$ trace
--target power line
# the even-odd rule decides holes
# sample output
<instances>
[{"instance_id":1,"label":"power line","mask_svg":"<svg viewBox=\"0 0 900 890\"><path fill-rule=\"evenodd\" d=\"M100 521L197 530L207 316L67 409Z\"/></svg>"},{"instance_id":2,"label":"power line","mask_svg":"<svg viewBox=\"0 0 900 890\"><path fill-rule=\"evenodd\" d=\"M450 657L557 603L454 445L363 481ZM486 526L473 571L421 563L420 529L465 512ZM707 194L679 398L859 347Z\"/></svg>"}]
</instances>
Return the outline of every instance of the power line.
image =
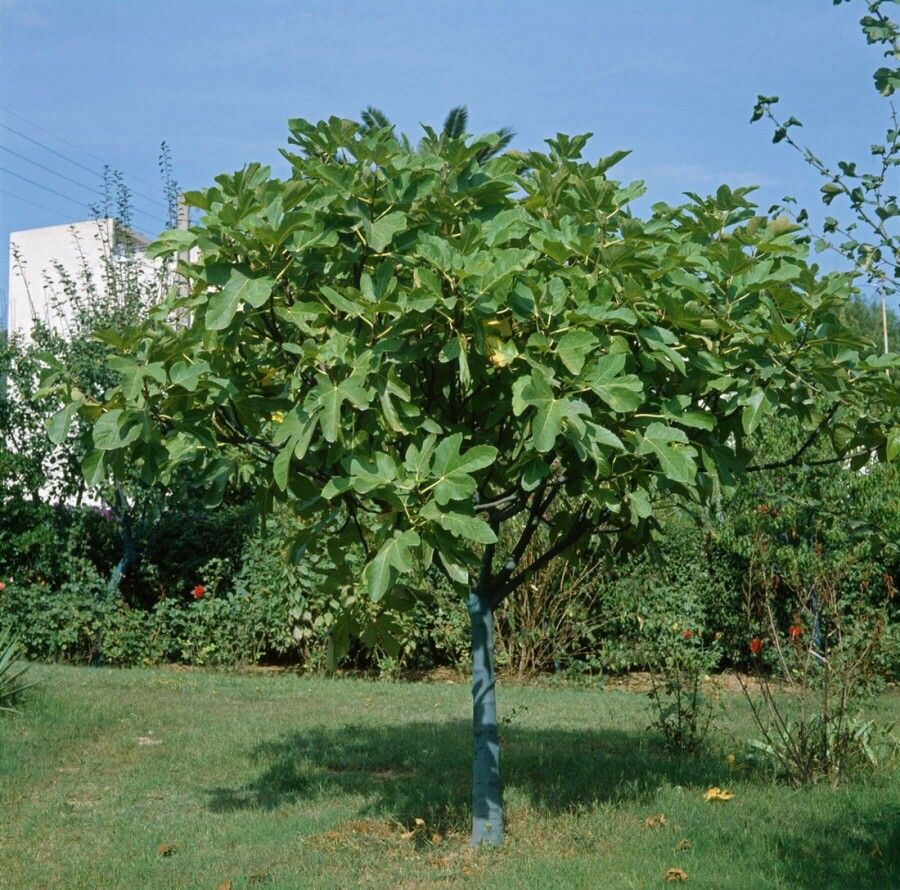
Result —
<instances>
[{"instance_id":1,"label":"power line","mask_svg":"<svg viewBox=\"0 0 900 890\"><path fill-rule=\"evenodd\" d=\"M3 150L35 166L61 178L75 185L97 194L102 198L108 197L104 193L93 187L80 182L71 178L25 156L5 146L0 145L0 150Z\"/></svg>"},{"instance_id":2,"label":"power line","mask_svg":"<svg viewBox=\"0 0 900 890\"><path fill-rule=\"evenodd\" d=\"M0 166L0 172L4 172L45 191L65 199L81 207L86 209L91 213L97 215L98 211L95 205L90 205L72 197L19 174L7 168ZM125 226L130 229L152 240L155 236L143 230L132 224ZM42 209L51 209L42 207Z\"/></svg>"},{"instance_id":3,"label":"power line","mask_svg":"<svg viewBox=\"0 0 900 890\"><path fill-rule=\"evenodd\" d=\"M35 207L49 212L55 214L59 214L57 209L48 207L24 197L8 191L4 189L0 189L0 193L6 196L31 205Z\"/></svg>"},{"instance_id":4,"label":"power line","mask_svg":"<svg viewBox=\"0 0 900 890\"><path fill-rule=\"evenodd\" d=\"M53 194L89 210L93 210L92 206L88 204L35 181L4 167L0 166L0 171L4 172L45 191Z\"/></svg>"},{"instance_id":5,"label":"power line","mask_svg":"<svg viewBox=\"0 0 900 890\"><path fill-rule=\"evenodd\" d=\"M103 178L104 174L73 159L55 150L41 142L32 138L25 134L5 124L0 123L0 127L7 130L63 160L95 176ZM166 210L168 209L165 204L158 200L133 189L128 188L132 195L139 197ZM113 170L116 172L121 172L107 164L104 164L106 170Z\"/></svg>"},{"instance_id":6,"label":"power line","mask_svg":"<svg viewBox=\"0 0 900 890\"><path fill-rule=\"evenodd\" d=\"M110 166L105 159L95 154L51 131L50 131L22 115L0 104L0 110L1 110L25 122L36 129L52 137L89 157L93 158L106 166ZM151 188L156 188L157 186L122 170L123 175L127 175L136 182L139 182ZM41 143L36 143L43 147L48 148ZM13 128L6 127L8 130Z\"/></svg>"},{"instance_id":7,"label":"power line","mask_svg":"<svg viewBox=\"0 0 900 890\"><path fill-rule=\"evenodd\" d=\"M79 187L87 190L97 195L105 201L109 201L109 195L93 187L76 180L46 166L0 144L1 149L21 159L66 181ZM140 208L132 207L135 213L139 213L157 222L159 221L159 216L146 211Z\"/></svg>"},{"instance_id":8,"label":"power line","mask_svg":"<svg viewBox=\"0 0 900 890\"><path fill-rule=\"evenodd\" d=\"M40 147L62 159L96 176L102 175L98 171L79 162L55 150L17 130L5 124L0 123L0 127L7 130L24 139Z\"/></svg>"}]
</instances>

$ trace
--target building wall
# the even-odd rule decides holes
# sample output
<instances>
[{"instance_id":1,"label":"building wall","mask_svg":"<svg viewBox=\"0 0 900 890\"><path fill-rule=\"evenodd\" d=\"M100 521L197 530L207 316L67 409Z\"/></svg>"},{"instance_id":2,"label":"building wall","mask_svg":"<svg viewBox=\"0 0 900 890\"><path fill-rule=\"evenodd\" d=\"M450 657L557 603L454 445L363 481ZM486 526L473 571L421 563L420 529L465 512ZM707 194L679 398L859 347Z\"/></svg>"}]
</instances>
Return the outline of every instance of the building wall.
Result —
<instances>
[{"instance_id":1,"label":"building wall","mask_svg":"<svg viewBox=\"0 0 900 890\"><path fill-rule=\"evenodd\" d=\"M65 331L68 313L64 280L66 276L81 284L88 276L99 293L105 293L110 273L119 263L124 238L129 238L140 260L139 266L150 285L158 277L159 263L141 258L147 241L129 232L125 233L113 218L105 218L62 225L12 232L10 242L7 329L10 335L19 334L28 337L36 319L60 331Z\"/></svg>"}]
</instances>

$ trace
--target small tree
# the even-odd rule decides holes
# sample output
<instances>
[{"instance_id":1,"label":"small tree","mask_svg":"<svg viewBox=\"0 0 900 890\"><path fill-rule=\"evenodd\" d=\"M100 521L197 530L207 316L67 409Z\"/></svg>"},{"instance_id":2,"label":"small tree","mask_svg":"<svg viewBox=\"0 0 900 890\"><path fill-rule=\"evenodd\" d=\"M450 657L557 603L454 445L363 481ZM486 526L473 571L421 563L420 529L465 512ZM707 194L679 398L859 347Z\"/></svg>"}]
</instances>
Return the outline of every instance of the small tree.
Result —
<instances>
[{"instance_id":1,"label":"small tree","mask_svg":"<svg viewBox=\"0 0 900 890\"><path fill-rule=\"evenodd\" d=\"M53 323L36 316L26 337L20 334L0 343L0 502L13 506L26 498L80 504L84 498L105 500L122 539L122 555L109 580L109 591L115 593L126 570L140 558L138 540L144 521L161 507L163 493L150 477L143 479L136 475L109 480L104 473L82 473L85 439L69 432L74 410L68 405L57 412L40 395L38 380L42 357L49 355L66 368L69 384L89 401L102 400L107 389L119 381L117 362L108 345L93 337L101 329L119 330L138 324L172 284L171 264L149 265L130 226L132 218L131 195L120 174L106 169L102 185L104 201L94 208L98 226L93 236L101 246L99 262L94 269L87 261L76 229L71 230L72 248L81 261L72 269L57 261L34 275L19 252L13 251L14 270L27 290L40 286L51 296L48 307ZM165 194L171 205L175 192L168 147L162 143L160 161ZM115 213L112 226L105 222ZM172 211L168 223L175 224Z\"/></svg>"},{"instance_id":2,"label":"small tree","mask_svg":"<svg viewBox=\"0 0 900 890\"><path fill-rule=\"evenodd\" d=\"M376 601L435 565L460 591L470 614L473 661L473 844L500 842L502 812L492 635L494 610L560 553L590 541L609 552L650 539L657 505L675 500L699 503L754 468L746 438L772 415L793 414L808 428L808 437L787 462L802 462L812 442L841 424L833 458L859 465L898 451L897 430L889 442L878 407L896 387L885 371L897 365L845 328L841 315L849 286L844 276L819 277L787 221L759 216L745 189L728 189L679 207L657 204L646 221L633 216L627 204L644 191L639 182L623 187L606 176L625 151L591 163L580 159L588 135L548 139L549 151L489 157L498 136L442 138L413 149L390 131L333 118L318 124L291 120L291 177L281 182L256 163L186 198L205 215L189 232L164 232L154 249L162 256L193 249L197 260L179 265L192 284L187 298L173 293L141 328L104 335L124 353L122 382L99 402L67 392L63 367L52 368L47 383L68 393L69 409L93 420L93 449L86 460L96 473L122 473L135 464L150 478L187 463L218 483L236 476L255 484L262 514L283 500L307 521L296 552L330 542L332 556L359 545L367 560L359 582ZM515 517L522 529L500 553L498 532ZM542 552L530 547L543 523L549 527ZM571 510L550 509L567 496ZM219 449L233 445L240 460Z\"/></svg>"},{"instance_id":3,"label":"small tree","mask_svg":"<svg viewBox=\"0 0 900 890\"><path fill-rule=\"evenodd\" d=\"M885 352L889 350L888 299L898 293L900 270L896 224L900 211L897 195L888 190L894 187L894 170L900 163L900 126L893 97L900 84L900 27L890 16L891 0L862 0L866 11L859 23L868 44L879 47L886 62L873 72L874 89L888 101L888 123L883 137L870 146L871 161L867 170L865 162L844 160L831 164L821 159L809 148L796 141L796 128L802 127L801 121L793 115L785 119L777 116L773 109L779 100L777 96L758 95L751 122L765 119L774 126L773 142L786 144L799 153L824 181L820 191L822 203L831 210L845 203L845 218L827 215L820 230L812 228L807 209L794 210L795 199L787 196L782 210L804 226L814 238L816 249L835 251L853 264L855 274L880 297L882 312L882 344ZM851 0L831 0L836 7Z\"/></svg>"}]
</instances>

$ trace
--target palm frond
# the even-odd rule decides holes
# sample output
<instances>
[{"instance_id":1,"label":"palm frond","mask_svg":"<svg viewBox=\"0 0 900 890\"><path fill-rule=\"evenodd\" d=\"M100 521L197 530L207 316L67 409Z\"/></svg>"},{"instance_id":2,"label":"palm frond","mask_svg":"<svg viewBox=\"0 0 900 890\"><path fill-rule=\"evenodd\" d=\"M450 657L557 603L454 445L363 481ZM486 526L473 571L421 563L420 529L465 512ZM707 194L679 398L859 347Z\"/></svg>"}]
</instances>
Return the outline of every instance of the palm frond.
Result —
<instances>
[{"instance_id":1,"label":"palm frond","mask_svg":"<svg viewBox=\"0 0 900 890\"><path fill-rule=\"evenodd\" d=\"M498 140L493 146L483 149L478 153L477 158L478 162L482 163L502 152L510 143L517 134L509 127L504 127L495 132Z\"/></svg>"},{"instance_id":2,"label":"palm frond","mask_svg":"<svg viewBox=\"0 0 900 890\"><path fill-rule=\"evenodd\" d=\"M372 106L368 106L360 113L364 131L370 131L393 126L391 122L381 110Z\"/></svg>"},{"instance_id":3,"label":"palm frond","mask_svg":"<svg viewBox=\"0 0 900 890\"><path fill-rule=\"evenodd\" d=\"M464 104L451 109L444 122L442 130L442 135L453 140L459 138L465 134L466 130L468 115L467 107Z\"/></svg>"},{"instance_id":4,"label":"palm frond","mask_svg":"<svg viewBox=\"0 0 900 890\"><path fill-rule=\"evenodd\" d=\"M15 662L19 654L19 641L13 637L10 630L0 633L0 711L15 712L16 708L14 706L21 693L32 684L23 683L20 678L28 670L27 666L16 666Z\"/></svg>"}]
</instances>

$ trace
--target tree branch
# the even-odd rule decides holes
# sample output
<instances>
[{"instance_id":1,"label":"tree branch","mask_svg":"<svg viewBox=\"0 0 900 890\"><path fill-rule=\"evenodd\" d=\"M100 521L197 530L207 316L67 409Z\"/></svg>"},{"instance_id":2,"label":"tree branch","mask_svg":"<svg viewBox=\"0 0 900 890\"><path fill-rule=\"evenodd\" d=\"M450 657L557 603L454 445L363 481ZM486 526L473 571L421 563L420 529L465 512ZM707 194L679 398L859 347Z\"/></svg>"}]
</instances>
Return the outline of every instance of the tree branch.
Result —
<instances>
[{"instance_id":1,"label":"tree branch","mask_svg":"<svg viewBox=\"0 0 900 890\"><path fill-rule=\"evenodd\" d=\"M502 495L493 500L482 503L476 503L474 506L474 512L485 511L491 511L510 502L519 500L521 497L521 492L516 489L507 494Z\"/></svg>"},{"instance_id":2,"label":"tree branch","mask_svg":"<svg viewBox=\"0 0 900 890\"><path fill-rule=\"evenodd\" d=\"M540 517L558 493L559 487L555 488L545 500L544 496L549 484L545 481L539 486L531 497L528 518L520 536L512 552L505 562L503 568L497 576L496 581L498 589L502 589L509 580L531 541L540 523Z\"/></svg>"},{"instance_id":3,"label":"tree branch","mask_svg":"<svg viewBox=\"0 0 900 890\"><path fill-rule=\"evenodd\" d=\"M491 571L496 544L488 544L485 548L482 559L477 589L479 596L483 595L484 590L489 589L491 575Z\"/></svg>"},{"instance_id":4,"label":"tree branch","mask_svg":"<svg viewBox=\"0 0 900 890\"><path fill-rule=\"evenodd\" d=\"M601 529L598 523L593 524L588 521L589 502L585 501L579 509L574 520L567 533L556 541L551 547L516 575L497 588L492 603L494 607L500 604L505 598L522 584L529 577L579 540L587 533L599 531L613 531L613 528ZM608 517L608 510L603 510L603 518Z\"/></svg>"},{"instance_id":5,"label":"tree branch","mask_svg":"<svg viewBox=\"0 0 900 890\"><path fill-rule=\"evenodd\" d=\"M799 464L800 458L815 442L839 409L837 404L830 409L792 457L784 460L772 462L766 464L750 465L744 469L748 472L785 468Z\"/></svg>"}]
</instances>

